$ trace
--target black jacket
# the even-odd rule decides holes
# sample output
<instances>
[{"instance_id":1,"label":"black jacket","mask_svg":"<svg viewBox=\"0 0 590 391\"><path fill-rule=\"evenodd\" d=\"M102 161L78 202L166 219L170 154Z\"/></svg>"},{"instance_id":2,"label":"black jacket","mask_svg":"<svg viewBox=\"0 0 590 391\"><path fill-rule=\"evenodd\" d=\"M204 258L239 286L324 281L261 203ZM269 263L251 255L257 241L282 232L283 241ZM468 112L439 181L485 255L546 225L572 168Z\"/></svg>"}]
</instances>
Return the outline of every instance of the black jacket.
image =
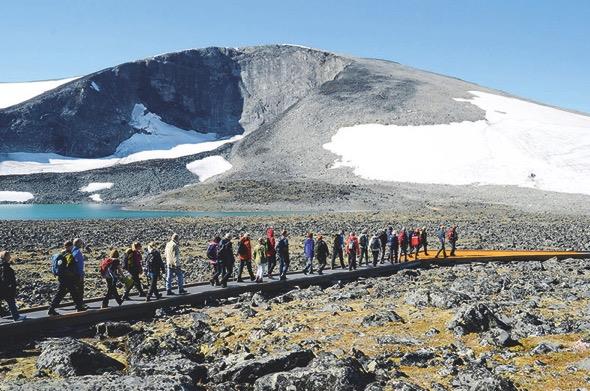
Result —
<instances>
[{"instance_id":1,"label":"black jacket","mask_svg":"<svg viewBox=\"0 0 590 391\"><path fill-rule=\"evenodd\" d=\"M316 257L318 260L322 261L326 260L329 255L329 251L328 246L324 240L322 239L321 239L316 242L316 247L315 251Z\"/></svg>"},{"instance_id":2,"label":"black jacket","mask_svg":"<svg viewBox=\"0 0 590 391\"><path fill-rule=\"evenodd\" d=\"M165 273L165 266L160 253L158 250L154 249L150 252L149 252L145 260L146 268L147 273L153 273L158 276Z\"/></svg>"},{"instance_id":3,"label":"black jacket","mask_svg":"<svg viewBox=\"0 0 590 391\"><path fill-rule=\"evenodd\" d=\"M222 262L227 264L236 262L233 253L233 247L232 242L228 239L221 239L223 240L219 243L218 250L218 261Z\"/></svg>"},{"instance_id":4,"label":"black jacket","mask_svg":"<svg viewBox=\"0 0 590 391\"><path fill-rule=\"evenodd\" d=\"M16 280L15 273L9 263L3 262L0 267L0 298L5 299L12 299L16 297Z\"/></svg>"}]
</instances>

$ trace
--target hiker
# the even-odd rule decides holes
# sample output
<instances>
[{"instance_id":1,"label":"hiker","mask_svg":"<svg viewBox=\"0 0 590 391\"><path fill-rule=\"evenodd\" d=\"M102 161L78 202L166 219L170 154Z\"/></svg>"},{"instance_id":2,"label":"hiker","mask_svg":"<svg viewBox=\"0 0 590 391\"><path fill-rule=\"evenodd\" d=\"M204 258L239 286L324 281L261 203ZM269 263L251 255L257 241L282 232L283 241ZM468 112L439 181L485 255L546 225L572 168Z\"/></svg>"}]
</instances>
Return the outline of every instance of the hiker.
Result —
<instances>
[{"instance_id":1,"label":"hiker","mask_svg":"<svg viewBox=\"0 0 590 391\"><path fill-rule=\"evenodd\" d=\"M382 230L379 237L381 242L381 259L380 263L383 265L386 254L386 248L388 241L389 237L387 232L386 230ZM388 229L390 232L394 229L390 226Z\"/></svg>"},{"instance_id":2,"label":"hiker","mask_svg":"<svg viewBox=\"0 0 590 391\"><path fill-rule=\"evenodd\" d=\"M75 257L78 281L76 282L76 286L78 290L78 294L83 300L84 294L84 278L85 274L84 270L85 262L85 257L82 251L85 245L82 239L76 237L73 241L72 255Z\"/></svg>"},{"instance_id":3,"label":"hiker","mask_svg":"<svg viewBox=\"0 0 590 391\"><path fill-rule=\"evenodd\" d=\"M458 239L458 235L456 230L458 226L454 225L450 227L447 233L447 239L451 246L451 251L449 255L451 256L455 256L456 248L456 243Z\"/></svg>"},{"instance_id":4,"label":"hiker","mask_svg":"<svg viewBox=\"0 0 590 391\"><path fill-rule=\"evenodd\" d=\"M436 233L437 236L439 240L440 246L440 248L434 258L438 258L442 251L443 257L444 258L448 257L447 256L445 246L445 227L442 223Z\"/></svg>"},{"instance_id":5,"label":"hiker","mask_svg":"<svg viewBox=\"0 0 590 391\"><path fill-rule=\"evenodd\" d=\"M339 259L341 267L343 270L345 267L344 262L343 251L341 243L341 235L339 234L335 234L333 240L333 249L331 261L331 269L335 269L335 262L337 255Z\"/></svg>"},{"instance_id":6,"label":"hiker","mask_svg":"<svg viewBox=\"0 0 590 391\"><path fill-rule=\"evenodd\" d=\"M403 227L399 233L398 235L399 253L399 262L401 262L401 258L403 254L404 256L404 262L408 262L408 244L409 246L407 232L405 227Z\"/></svg>"},{"instance_id":7,"label":"hiker","mask_svg":"<svg viewBox=\"0 0 590 391\"><path fill-rule=\"evenodd\" d=\"M381 240L377 234L373 235L370 241L370 247L373 258L373 264L372 262L373 267L376 267L378 262L379 262L379 254L382 246L381 241Z\"/></svg>"},{"instance_id":8,"label":"hiker","mask_svg":"<svg viewBox=\"0 0 590 391\"><path fill-rule=\"evenodd\" d=\"M420 232L418 228L416 228L413 234L410 239L410 243L411 247L415 250L415 260L419 260L418 255L419 250L420 246Z\"/></svg>"},{"instance_id":9,"label":"hiker","mask_svg":"<svg viewBox=\"0 0 590 391\"><path fill-rule=\"evenodd\" d=\"M316 243L315 250L315 254L319 265L318 272L319 276L323 274L323 271L327 264L327 259L330 254L329 249L327 243L323 240L323 236L319 235Z\"/></svg>"},{"instance_id":10,"label":"hiker","mask_svg":"<svg viewBox=\"0 0 590 391\"><path fill-rule=\"evenodd\" d=\"M142 245L138 242L134 242L131 247L131 248L126 251L125 255L123 268L128 271L134 284L127 285L123 296L123 300L131 300L129 295L132 288L135 287L138 292L140 297L145 297L146 295L143 289L141 278L141 274L143 274L142 261Z\"/></svg>"},{"instance_id":11,"label":"hiker","mask_svg":"<svg viewBox=\"0 0 590 391\"><path fill-rule=\"evenodd\" d=\"M171 238L171 240L167 243L165 248L166 268L166 283L167 295L170 296L174 295L172 288L173 277L176 277L178 285L179 294L186 294L187 292L184 288L184 273L181 267L180 253L179 238L178 234L174 233Z\"/></svg>"},{"instance_id":12,"label":"hiker","mask_svg":"<svg viewBox=\"0 0 590 391\"><path fill-rule=\"evenodd\" d=\"M268 264L268 278L273 280L272 273L276 265L277 261L275 248L276 244L273 227L269 227L267 230L267 236L265 244L266 250L266 256Z\"/></svg>"},{"instance_id":13,"label":"hiker","mask_svg":"<svg viewBox=\"0 0 590 391\"><path fill-rule=\"evenodd\" d=\"M289 253L289 249L288 232L284 229L279 240L276 245L276 252L279 258L280 280L287 280L286 274L287 274L290 262Z\"/></svg>"},{"instance_id":14,"label":"hiker","mask_svg":"<svg viewBox=\"0 0 590 391\"><path fill-rule=\"evenodd\" d=\"M409 256L411 259L414 249L414 248L412 244L412 239L414 235L414 229L410 228L407 232L409 249Z\"/></svg>"},{"instance_id":15,"label":"hiker","mask_svg":"<svg viewBox=\"0 0 590 391\"><path fill-rule=\"evenodd\" d=\"M162 296L159 292L157 287L157 283L160 279L166 272L165 266L160 253L158 249L158 244L154 242L148 243L148 253L145 260L146 267L146 271L150 281L148 292L146 297L146 301L150 301L152 294L154 295L156 299L160 299Z\"/></svg>"},{"instance_id":16,"label":"hiker","mask_svg":"<svg viewBox=\"0 0 590 391\"><path fill-rule=\"evenodd\" d=\"M368 230L367 229L363 229L361 236L359 238L360 254L359 263L359 267L362 266L363 258L365 259L366 265L367 266L369 266L368 243L369 244Z\"/></svg>"},{"instance_id":17,"label":"hiker","mask_svg":"<svg viewBox=\"0 0 590 391\"><path fill-rule=\"evenodd\" d=\"M243 282L242 277L244 266L246 266L251 281L255 281L255 276L253 272L252 265L252 249L250 237L248 233L243 234L238 243L237 254L239 258L239 266L237 278L237 282Z\"/></svg>"},{"instance_id":18,"label":"hiker","mask_svg":"<svg viewBox=\"0 0 590 391\"><path fill-rule=\"evenodd\" d=\"M124 301L119 294L117 288L117 281L123 276L123 272L119 258L119 251L115 249L110 252L109 257L105 258L100 264L100 271L101 275L105 280L107 284L107 292L103 298L101 308L108 308L110 299L115 299L118 305L121 305Z\"/></svg>"},{"instance_id":19,"label":"hiker","mask_svg":"<svg viewBox=\"0 0 590 391\"><path fill-rule=\"evenodd\" d=\"M220 285L219 277L222 273L218 265L218 250L219 244L221 240L220 236L216 236L208 245L206 253L210 265L212 270L212 276L209 281L212 286Z\"/></svg>"},{"instance_id":20,"label":"hiker","mask_svg":"<svg viewBox=\"0 0 590 391\"><path fill-rule=\"evenodd\" d=\"M229 279L232 277L235 260L233 250L233 246L231 240L231 234L227 233L221 241L218 248L218 268L220 268L221 276L220 285L225 288Z\"/></svg>"},{"instance_id":21,"label":"hiker","mask_svg":"<svg viewBox=\"0 0 590 391\"><path fill-rule=\"evenodd\" d=\"M349 266L348 264L349 271L356 270L357 266L356 261L357 257L360 253L359 242L354 232L351 232L346 242L346 251L348 255L348 260Z\"/></svg>"},{"instance_id":22,"label":"hiker","mask_svg":"<svg viewBox=\"0 0 590 391\"><path fill-rule=\"evenodd\" d=\"M22 321L26 319L26 316L20 315L16 303L17 289L17 285L15 273L10 264L11 256L10 252L6 251L2 251L0 254L0 300L4 300L7 304L11 315L14 321Z\"/></svg>"},{"instance_id":23,"label":"hiker","mask_svg":"<svg viewBox=\"0 0 590 391\"><path fill-rule=\"evenodd\" d=\"M257 271L256 274L256 283L264 283L263 279L266 272L267 261L266 254L266 248L265 244L266 242L265 238L262 237L258 239L258 244L254 250L253 259L255 263Z\"/></svg>"},{"instance_id":24,"label":"hiker","mask_svg":"<svg viewBox=\"0 0 590 391\"><path fill-rule=\"evenodd\" d=\"M85 306L79 294L76 284L79 279L77 272L76 262L72 253L73 244L72 241L67 241L63 245L64 249L61 253L57 254L52 257L52 272L58 279L58 289L48 309L48 315L52 316L59 315L56 309L59 305L67 293L69 293L73 301L78 312L84 311L89 307Z\"/></svg>"},{"instance_id":25,"label":"hiker","mask_svg":"<svg viewBox=\"0 0 590 391\"><path fill-rule=\"evenodd\" d=\"M306 275L308 274L313 274L313 263L315 244L313 238L313 233L308 233L303 245L304 249L304 253L306 260L306 265L302 272Z\"/></svg>"},{"instance_id":26,"label":"hiker","mask_svg":"<svg viewBox=\"0 0 590 391\"><path fill-rule=\"evenodd\" d=\"M397 231L393 230L387 235L388 247L389 251L387 255L387 259L391 264L399 262L398 261L399 243Z\"/></svg>"},{"instance_id":27,"label":"hiker","mask_svg":"<svg viewBox=\"0 0 590 391\"><path fill-rule=\"evenodd\" d=\"M426 226L423 226L420 232L420 244L424 251L424 255L427 256L428 256L427 248L428 244L428 242Z\"/></svg>"}]
</instances>

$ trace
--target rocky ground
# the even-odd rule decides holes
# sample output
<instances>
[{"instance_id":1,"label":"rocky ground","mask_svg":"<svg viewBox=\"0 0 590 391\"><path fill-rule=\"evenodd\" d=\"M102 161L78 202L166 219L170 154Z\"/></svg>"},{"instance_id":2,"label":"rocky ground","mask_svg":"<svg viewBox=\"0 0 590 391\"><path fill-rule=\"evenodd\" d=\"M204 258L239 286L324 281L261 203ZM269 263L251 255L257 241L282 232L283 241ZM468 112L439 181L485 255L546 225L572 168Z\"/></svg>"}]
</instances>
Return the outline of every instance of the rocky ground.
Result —
<instances>
[{"instance_id":1,"label":"rocky ground","mask_svg":"<svg viewBox=\"0 0 590 391\"><path fill-rule=\"evenodd\" d=\"M553 260L541 262L490 263L405 270L388 277L362 279L351 283L292 290L271 296L250 293L218 302L206 308L181 307L158 310L152 320L123 323L99 324L85 335L34 341L7 348L0 355L0 390L102 389L107 390L164 389L187 390L452 390L563 390L586 389L590 384L590 288L590 260Z\"/></svg>"},{"instance_id":2,"label":"rocky ground","mask_svg":"<svg viewBox=\"0 0 590 391\"><path fill-rule=\"evenodd\" d=\"M476 209L466 205L457 205L452 208L444 209L430 207L424 210L410 210L406 212L359 212L263 217L200 218L76 221L17 221L0 224L0 248L14 252L16 276L20 283L18 301L21 307L48 304L57 284L49 269L49 258L65 240L82 237L91 248L86 253L88 259L85 278L86 297L96 297L104 294L105 286L98 272L98 264L112 248L124 249L134 241L165 243L174 231L181 235L183 266L190 282L204 281L209 272L205 251L208 241L216 234L249 232L254 240L264 233L267 226L274 226L276 230L287 229L291 234L292 270L301 269L304 262L302 255L302 241L306 232L323 233L331 245L331 236L342 229L348 232L368 228L371 233L391 225L397 228L423 226L428 227L431 244L435 245L434 231L441 222L448 224L455 223L459 225L460 247L475 249L590 250L590 231L584 216L550 214L546 213L527 213L492 205L482 209Z\"/></svg>"}]
</instances>

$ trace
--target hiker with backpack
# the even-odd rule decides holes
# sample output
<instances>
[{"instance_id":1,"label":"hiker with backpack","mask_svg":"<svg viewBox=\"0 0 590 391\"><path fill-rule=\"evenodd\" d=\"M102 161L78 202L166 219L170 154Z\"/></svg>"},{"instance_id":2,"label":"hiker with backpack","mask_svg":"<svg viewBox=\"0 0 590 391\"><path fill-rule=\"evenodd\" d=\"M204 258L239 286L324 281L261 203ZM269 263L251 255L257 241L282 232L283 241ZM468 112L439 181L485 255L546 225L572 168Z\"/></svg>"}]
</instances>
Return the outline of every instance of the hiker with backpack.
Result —
<instances>
[{"instance_id":1,"label":"hiker with backpack","mask_svg":"<svg viewBox=\"0 0 590 391\"><path fill-rule=\"evenodd\" d=\"M409 252L409 256L411 259L414 249L412 242L413 244L414 229L410 228L407 232L408 238Z\"/></svg>"},{"instance_id":2,"label":"hiker with backpack","mask_svg":"<svg viewBox=\"0 0 590 391\"><path fill-rule=\"evenodd\" d=\"M105 280L107 284L107 292L103 298L101 308L108 308L110 299L115 299L118 305L121 305L124 301L119 294L117 288L117 283L123 275L122 267L119 258L119 251L115 249L110 252L109 256L101 261L99 270L101 275Z\"/></svg>"},{"instance_id":3,"label":"hiker with backpack","mask_svg":"<svg viewBox=\"0 0 590 391\"><path fill-rule=\"evenodd\" d=\"M408 245L409 245L407 232L405 227L403 227L400 231L398 235L399 253L399 261L401 264L401 260L402 254L404 257L404 262L408 262Z\"/></svg>"},{"instance_id":4,"label":"hiker with backpack","mask_svg":"<svg viewBox=\"0 0 590 391\"><path fill-rule=\"evenodd\" d=\"M319 235L316 243L315 250L316 259L317 259L319 267L318 270L318 275L322 275L325 268L327 264L327 259L330 254L329 249L327 243L323 240L323 236Z\"/></svg>"},{"instance_id":5,"label":"hiker with backpack","mask_svg":"<svg viewBox=\"0 0 590 391\"><path fill-rule=\"evenodd\" d=\"M377 234L376 234L374 235L373 235L370 241L370 245L369 246L372 254L373 260L373 264L372 262L373 267L376 267L379 261L379 254L382 246L381 241L381 240Z\"/></svg>"},{"instance_id":6,"label":"hiker with backpack","mask_svg":"<svg viewBox=\"0 0 590 391\"><path fill-rule=\"evenodd\" d=\"M274 230L272 226L267 229L265 243L266 255L268 270L268 278L273 280L272 274L277 262L276 253L275 246L276 248L276 243L274 235Z\"/></svg>"},{"instance_id":7,"label":"hiker with backpack","mask_svg":"<svg viewBox=\"0 0 590 391\"><path fill-rule=\"evenodd\" d=\"M154 295L156 299L160 299L163 296L158 292L157 284L161 277L166 271L165 266L160 253L157 243L152 242L148 244L148 252L145 259L146 273L149 277L150 283L146 298L146 301L150 301L152 295Z\"/></svg>"},{"instance_id":8,"label":"hiker with backpack","mask_svg":"<svg viewBox=\"0 0 590 391\"><path fill-rule=\"evenodd\" d=\"M167 295L170 296L174 295L172 288L173 277L176 277L178 285L179 294L184 294L188 293L184 289L184 273L181 267L179 239L179 235L175 233L171 236L171 240L167 243L165 248L166 268L166 283Z\"/></svg>"},{"instance_id":9,"label":"hiker with backpack","mask_svg":"<svg viewBox=\"0 0 590 391\"><path fill-rule=\"evenodd\" d=\"M48 315L53 316L60 314L55 310L60 304L64 297L69 293L73 301L78 312L84 311L88 308L83 302L76 285L79 280L78 271L75 259L72 253L73 245L72 241L66 241L63 246L63 251L58 254L53 255L51 260L52 270L53 274L58 278L58 289L48 309Z\"/></svg>"},{"instance_id":10,"label":"hiker with backpack","mask_svg":"<svg viewBox=\"0 0 590 391\"><path fill-rule=\"evenodd\" d=\"M221 241L218 248L218 268L220 268L221 276L220 285L225 288L229 279L230 279L232 275L235 262L233 247L231 240L231 234L227 233Z\"/></svg>"},{"instance_id":11,"label":"hiker with backpack","mask_svg":"<svg viewBox=\"0 0 590 391\"><path fill-rule=\"evenodd\" d=\"M221 236L215 236L215 238L209 243L207 248L206 255L209 261L212 271L212 276L209 281L212 286L220 285L219 278L222 273L218 265L218 248L221 241Z\"/></svg>"},{"instance_id":12,"label":"hiker with backpack","mask_svg":"<svg viewBox=\"0 0 590 391\"><path fill-rule=\"evenodd\" d=\"M336 257L338 257L340 261L340 265L342 269L346 269L345 268L343 253L343 247L341 243L341 234L335 234L333 240L332 248L331 269L335 269L336 268L335 263Z\"/></svg>"},{"instance_id":13,"label":"hiker with backpack","mask_svg":"<svg viewBox=\"0 0 590 391\"><path fill-rule=\"evenodd\" d=\"M447 239L451 246L450 256L455 256L456 248L456 243L458 239L457 229L457 225L452 225L449 229L447 233Z\"/></svg>"},{"instance_id":14,"label":"hiker with backpack","mask_svg":"<svg viewBox=\"0 0 590 391\"><path fill-rule=\"evenodd\" d=\"M2 251L0 254L0 301L2 300L7 303L10 313L14 321L22 321L26 319L26 316L20 315L16 304L17 288L17 283L15 273L10 264L11 256L10 252L6 251Z\"/></svg>"},{"instance_id":15,"label":"hiker with backpack","mask_svg":"<svg viewBox=\"0 0 590 391\"><path fill-rule=\"evenodd\" d=\"M279 258L279 262L280 280L287 280L287 277L286 277L290 263L289 245L288 234L287 230L283 230L280 238L276 245L276 252Z\"/></svg>"},{"instance_id":16,"label":"hiker with backpack","mask_svg":"<svg viewBox=\"0 0 590 391\"><path fill-rule=\"evenodd\" d=\"M82 299L84 296L84 279L85 273L84 269L86 257L83 255L82 249L85 245L82 239L78 238L73 240L73 246L72 253L75 259L76 263L77 272L78 280L76 285L78 290L78 294Z\"/></svg>"},{"instance_id":17,"label":"hiker with backpack","mask_svg":"<svg viewBox=\"0 0 590 391\"><path fill-rule=\"evenodd\" d=\"M440 248L434 258L438 258L442 251L443 257L444 258L448 257L447 256L445 246L445 227L442 223L436 233L437 236L439 240L440 246Z\"/></svg>"},{"instance_id":18,"label":"hiker with backpack","mask_svg":"<svg viewBox=\"0 0 590 391\"><path fill-rule=\"evenodd\" d=\"M306 259L306 265L302 272L306 275L308 274L313 274L313 261L314 255L315 243L313 239L313 233L309 232L306 236L306 238L303 245L304 249L304 255Z\"/></svg>"},{"instance_id":19,"label":"hiker with backpack","mask_svg":"<svg viewBox=\"0 0 590 391\"><path fill-rule=\"evenodd\" d=\"M369 244L368 230L364 229L362 232L361 236L359 238L360 254L359 263L359 267L362 266L363 258L365 259L366 265L367 266L369 266L368 243Z\"/></svg>"},{"instance_id":20,"label":"hiker with backpack","mask_svg":"<svg viewBox=\"0 0 590 391\"><path fill-rule=\"evenodd\" d=\"M386 248L387 244L389 241L389 237L386 231L387 230L382 230L379 235L379 237L381 244L381 258L380 263L383 265L386 254ZM389 227L390 230L393 231L393 227Z\"/></svg>"},{"instance_id":21,"label":"hiker with backpack","mask_svg":"<svg viewBox=\"0 0 590 391\"><path fill-rule=\"evenodd\" d=\"M237 278L237 282L243 282L242 277L244 266L246 266L251 281L255 281L255 276L253 272L252 265L252 247L250 237L248 233L243 234L238 243L237 253L239 260L239 266Z\"/></svg>"},{"instance_id":22,"label":"hiker with backpack","mask_svg":"<svg viewBox=\"0 0 590 391\"><path fill-rule=\"evenodd\" d=\"M356 261L357 257L360 253L359 242L354 232L351 232L346 242L346 250L348 257L348 263L349 263L348 267L349 271L355 270L357 269L357 265Z\"/></svg>"},{"instance_id":23,"label":"hiker with backpack","mask_svg":"<svg viewBox=\"0 0 590 391\"><path fill-rule=\"evenodd\" d=\"M418 255L419 250L420 246L420 232L418 228L416 228L413 234L410 239L410 243L411 247L415 250L415 260L419 260Z\"/></svg>"},{"instance_id":24,"label":"hiker with backpack","mask_svg":"<svg viewBox=\"0 0 590 391\"><path fill-rule=\"evenodd\" d=\"M399 247L399 241L397 233L397 231L393 231L390 233L392 234L387 237L388 242L389 252L387 255L387 260L392 264L397 263L398 261Z\"/></svg>"},{"instance_id":25,"label":"hiker with backpack","mask_svg":"<svg viewBox=\"0 0 590 391\"><path fill-rule=\"evenodd\" d=\"M426 226L423 226L421 230L420 231L420 244L424 251L424 255L427 256L428 256L427 248L428 244L428 238Z\"/></svg>"},{"instance_id":26,"label":"hiker with backpack","mask_svg":"<svg viewBox=\"0 0 590 391\"><path fill-rule=\"evenodd\" d=\"M253 254L253 258L257 270L256 275L256 283L264 283L263 279L266 272L267 261L266 254L265 238L262 237L258 239L258 244L255 248Z\"/></svg>"},{"instance_id":27,"label":"hiker with backpack","mask_svg":"<svg viewBox=\"0 0 590 391\"><path fill-rule=\"evenodd\" d=\"M123 300L131 300L129 295L132 288L135 287L138 292L140 297L145 297L146 295L143 289L141 278L142 273L143 275L142 258L142 245L138 242L134 242L131 247L131 248L126 251L125 255L123 268L128 272L134 284L127 285L123 296Z\"/></svg>"}]
</instances>

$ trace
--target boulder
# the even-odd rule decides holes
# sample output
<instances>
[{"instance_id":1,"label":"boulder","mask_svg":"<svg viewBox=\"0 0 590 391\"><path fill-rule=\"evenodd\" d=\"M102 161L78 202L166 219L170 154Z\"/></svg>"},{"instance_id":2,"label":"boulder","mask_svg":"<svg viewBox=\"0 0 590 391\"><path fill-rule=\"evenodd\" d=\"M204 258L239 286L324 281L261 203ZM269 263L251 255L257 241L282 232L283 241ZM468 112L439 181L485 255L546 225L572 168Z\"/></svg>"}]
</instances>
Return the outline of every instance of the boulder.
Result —
<instances>
[{"instance_id":1,"label":"boulder","mask_svg":"<svg viewBox=\"0 0 590 391\"><path fill-rule=\"evenodd\" d=\"M418 289L407 293L404 299L405 303L417 307L434 307L444 309L454 308L470 301L471 297L463 293L449 289L433 288L423 289Z\"/></svg>"},{"instance_id":2,"label":"boulder","mask_svg":"<svg viewBox=\"0 0 590 391\"><path fill-rule=\"evenodd\" d=\"M289 390L324 391L343 391L364 390L367 384L373 382L373 376L367 373L359 362L354 358L339 359L332 353L322 352L306 367L293 369L287 372L283 372L273 373L262 377L255 381L254 386L254 391Z\"/></svg>"},{"instance_id":3,"label":"boulder","mask_svg":"<svg viewBox=\"0 0 590 391\"><path fill-rule=\"evenodd\" d=\"M448 329L454 330L461 335L471 333L476 333L486 331L492 328L499 328L505 330L510 329L510 326L505 323L486 305L482 303L476 303L461 307L447 326Z\"/></svg>"},{"instance_id":4,"label":"boulder","mask_svg":"<svg viewBox=\"0 0 590 391\"><path fill-rule=\"evenodd\" d=\"M469 367L461 369L453 380L451 384L454 388L452 389L475 391L516 391L517 389L512 381L499 375L492 373L489 369L482 365L472 365Z\"/></svg>"},{"instance_id":5,"label":"boulder","mask_svg":"<svg viewBox=\"0 0 590 391\"><path fill-rule=\"evenodd\" d=\"M40 343L41 353L37 360L36 366L40 370L47 370L55 373L63 377L90 375L99 374L121 370L124 368L124 364L108 356L97 349L87 344L71 338L63 338L61 339L49 339Z\"/></svg>"},{"instance_id":6,"label":"boulder","mask_svg":"<svg viewBox=\"0 0 590 391\"><path fill-rule=\"evenodd\" d=\"M271 373L284 371L288 371L294 368L307 366L314 357L314 354L309 350L301 350L299 351L292 351L273 354L260 358L255 358L239 360L221 371L212 375L212 380L216 382L222 382L229 381L237 383L252 383L258 378Z\"/></svg>"},{"instance_id":7,"label":"boulder","mask_svg":"<svg viewBox=\"0 0 590 391\"><path fill-rule=\"evenodd\" d=\"M381 312L370 315L363 318L361 322L362 326L366 327L377 326L382 326L390 322L404 322L401 316L399 316L395 311L390 310Z\"/></svg>"},{"instance_id":8,"label":"boulder","mask_svg":"<svg viewBox=\"0 0 590 391\"><path fill-rule=\"evenodd\" d=\"M96 334L101 337L107 337L114 338L123 336L128 334L133 330L131 326L128 322L104 322L96 325Z\"/></svg>"},{"instance_id":9,"label":"boulder","mask_svg":"<svg viewBox=\"0 0 590 391\"><path fill-rule=\"evenodd\" d=\"M424 367L430 363L435 357L435 353L431 350L425 349L421 349L416 351L407 353L403 355L400 361L400 365L409 366L413 366Z\"/></svg>"},{"instance_id":10,"label":"boulder","mask_svg":"<svg viewBox=\"0 0 590 391\"><path fill-rule=\"evenodd\" d=\"M531 350L530 354L533 355L547 354L548 353L557 352L563 348L563 345L549 342L541 342L541 343Z\"/></svg>"}]
</instances>

